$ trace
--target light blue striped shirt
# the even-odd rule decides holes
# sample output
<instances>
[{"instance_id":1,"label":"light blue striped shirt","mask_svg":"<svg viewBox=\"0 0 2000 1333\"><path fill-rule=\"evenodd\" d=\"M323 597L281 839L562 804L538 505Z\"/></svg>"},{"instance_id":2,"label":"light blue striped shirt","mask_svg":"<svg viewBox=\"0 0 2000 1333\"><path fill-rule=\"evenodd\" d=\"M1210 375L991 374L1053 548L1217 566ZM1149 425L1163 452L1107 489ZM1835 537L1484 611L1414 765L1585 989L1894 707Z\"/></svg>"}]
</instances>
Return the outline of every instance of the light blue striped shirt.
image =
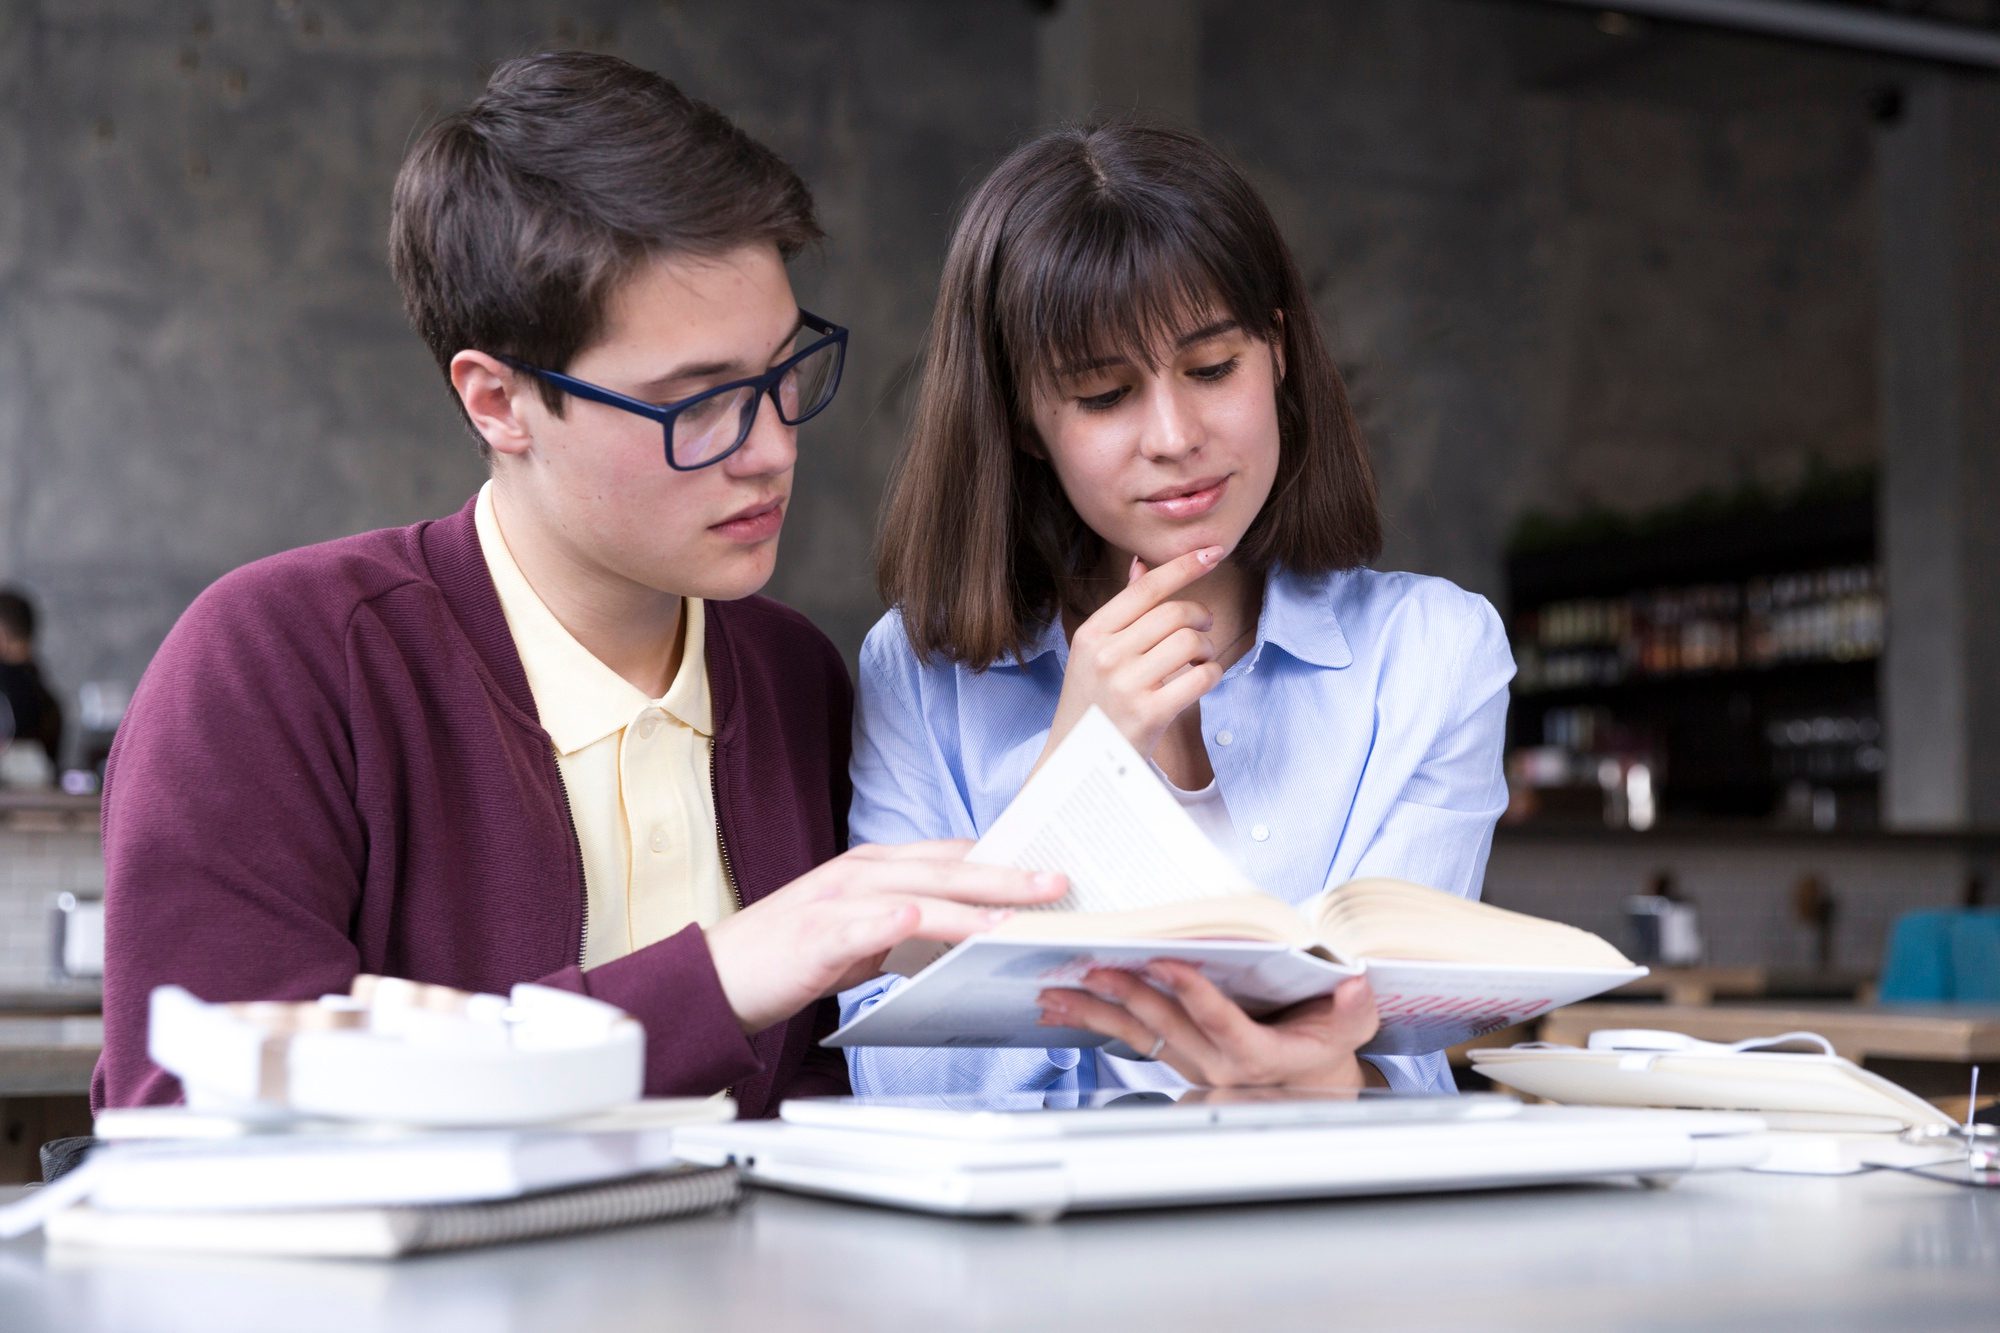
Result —
<instances>
[{"instance_id":1,"label":"light blue striped shirt","mask_svg":"<svg viewBox=\"0 0 2000 1333\"><path fill-rule=\"evenodd\" d=\"M1278 571L1269 578L1254 645L1200 703L1202 734L1226 810L1239 836L1229 850L1250 880L1294 905L1354 877L1390 875L1477 898L1495 823L1507 800L1501 760L1512 657L1501 622L1487 601L1438 578L1358 569L1309 578ZM862 649L852 765L851 839L856 844L981 837L1024 784L1048 737L1069 654L1059 621L1044 625L1024 654L979 673L942 660L919 663L893 610L872 629ZM865 1094L1032 1091L1064 1095L1103 1086L1165 1088L1185 1085L1167 1066L1076 1050L849 1049L855 1091ZM1396 1090L1451 1090L1451 1075L1442 1055L1370 1057ZM876 1003L902 980L885 976L841 995L843 1022Z\"/></svg>"}]
</instances>

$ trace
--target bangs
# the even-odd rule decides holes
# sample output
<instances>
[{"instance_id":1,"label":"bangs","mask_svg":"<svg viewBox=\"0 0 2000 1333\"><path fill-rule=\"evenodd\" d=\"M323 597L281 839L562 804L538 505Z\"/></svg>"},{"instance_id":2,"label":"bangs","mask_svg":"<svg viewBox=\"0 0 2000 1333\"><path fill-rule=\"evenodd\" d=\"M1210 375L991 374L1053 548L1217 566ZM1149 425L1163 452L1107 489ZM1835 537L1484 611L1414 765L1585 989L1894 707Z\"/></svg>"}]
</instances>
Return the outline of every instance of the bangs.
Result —
<instances>
[{"instance_id":1,"label":"bangs","mask_svg":"<svg viewBox=\"0 0 2000 1333\"><path fill-rule=\"evenodd\" d=\"M1276 333L1274 293L1259 292L1225 235L1179 210L1144 217L1122 200L1097 189L1082 217L1062 207L1040 213L1042 223L1009 237L995 296L997 324L1017 398L1016 409L1025 415L1037 394L1055 394L1063 377L1123 359L1150 370L1171 358L1177 340L1207 324L1229 321L1266 340Z\"/></svg>"}]
</instances>

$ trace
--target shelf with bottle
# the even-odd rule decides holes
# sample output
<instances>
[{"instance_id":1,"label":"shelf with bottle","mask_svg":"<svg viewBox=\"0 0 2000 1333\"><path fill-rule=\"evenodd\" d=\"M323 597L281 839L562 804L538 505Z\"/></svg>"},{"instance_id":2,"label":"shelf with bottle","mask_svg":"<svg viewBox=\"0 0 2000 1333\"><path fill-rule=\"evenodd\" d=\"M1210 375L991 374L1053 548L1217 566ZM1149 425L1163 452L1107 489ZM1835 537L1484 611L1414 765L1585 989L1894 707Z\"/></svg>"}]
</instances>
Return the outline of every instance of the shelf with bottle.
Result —
<instances>
[{"instance_id":1,"label":"shelf with bottle","mask_svg":"<svg viewBox=\"0 0 2000 1333\"><path fill-rule=\"evenodd\" d=\"M1514 619L1517 695L1614 686L1673 677L1763 671L1790 666L1874 661L1882 651L1886 619L1880 572L1873 564L1851 564L1749 578L1742 581L1659 588L1613 596L1567 598L1520 610Z\"/></svg>"}]
</instances>

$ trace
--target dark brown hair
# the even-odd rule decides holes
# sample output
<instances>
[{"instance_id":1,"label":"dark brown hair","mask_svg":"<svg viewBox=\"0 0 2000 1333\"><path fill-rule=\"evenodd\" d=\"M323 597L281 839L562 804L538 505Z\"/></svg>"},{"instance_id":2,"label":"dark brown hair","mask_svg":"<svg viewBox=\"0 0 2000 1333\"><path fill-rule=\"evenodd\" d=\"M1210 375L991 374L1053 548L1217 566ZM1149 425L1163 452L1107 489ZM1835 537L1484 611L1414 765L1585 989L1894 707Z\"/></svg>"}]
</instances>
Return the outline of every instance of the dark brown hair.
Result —
<instances>
[{"instance_id":1,"label":"dark brown hair","mask_svg":"<svg viewBox=\"0 0 2000 1333\"><path fill-rule=\"evenodd\" d=\"M1280 461L1272 493L1232 558L1257 573L1279 565L1307 575L1364 564L1380 553L1381 527L1375 483L1360 434L1297 267L1268 208L1240 172L1202 139L1170 129L1124 122L1054 130L1015 150L974 192L960 216L944 266L908 442L889 487L876 547L877 584L886 602L900 608L912 646L926 661L937 653L980 669L1022 649L1032 628L1061 609L1063 591L1091 570L1102 544L1078 518L1036 444L1029 414L1032 398L1070 366L1117 354L1151 365L1193 317L1214 310L1281 349L1285 370L1278 389Z\"/></svg>"},{"instance_id":2,"label":"dark brown hair","mask_svg":"<svg viewBox=\"0 0 2000 1333\"><path fill-rule=\"evenodd\" d=\"M546 369L562 370L601 333L608 302L618 286L639 264L663 254L719 255L744 244L772 242L787 260L820 236L809 191L793 169L711 107L689 97L664 78L609 55L560 51L512 60L498 66L478 101L427 129L410 150L394 186L390 232L391 263L409 318L448 377L451 358L465 348L507 355ZM561 414L562 391L542 382L541 394L550 411Z\"/></svg>"}]
</instances>

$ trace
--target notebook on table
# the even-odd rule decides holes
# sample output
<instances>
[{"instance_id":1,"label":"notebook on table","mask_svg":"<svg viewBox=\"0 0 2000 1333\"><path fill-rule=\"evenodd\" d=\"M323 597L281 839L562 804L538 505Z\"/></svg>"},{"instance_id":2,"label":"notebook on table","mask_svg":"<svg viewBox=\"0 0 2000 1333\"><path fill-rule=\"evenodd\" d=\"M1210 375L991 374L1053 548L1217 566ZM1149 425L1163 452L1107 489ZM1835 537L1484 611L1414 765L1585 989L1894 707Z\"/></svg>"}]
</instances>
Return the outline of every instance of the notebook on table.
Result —
<instances>
[{"instance_id":1,"label":"notebook on table","mask_svg":"<svg viewBox=\"0 0 2000 1333\"><path fill-rule=\"evenodd\" d=\"M1769 1153L1758 1169L1798 1174L1847 1174L1879 1165L1915 1165L1938 1157L1938 1147L1905 1139L1909 1131L1952 1126L1954 1121L1934 1104L1834 1053L1829 1042L1814 1033L1789 1033L1726 1044L1703 1041L1670 1031L1605 1029L1591 1034L1587 1048L1537 1043L1471 1051L1473 1070L1503 1087L1571 1106L1645 1107L1755 1113L1769 1125Z\"/></svg>"},{"instance_id":2,"label":"notebook on table","mask_svg":"<svg viewBox=\"0 0 2000 1333\"><path fill-rule=\"evenodd\" d=\"M680 1217L727 1207L739 1198L740 1184L734 1167L680 1167L665 1172L512 1198L468 1203L386 1207L173 1211L114 1211L81 1204L56 1213L43 1223L50 1245L325 1258L386 1258L565 1235Z\"/></svg>"},{"instance_id":3,"label":"notebook on table","mask_svg":"<svg viewBox=\"0 0 2000 1333\"><path fill-rule=\"evenodd\" d=\"M315 1253L321 1236L338 1235L347 1246L366 1233L379 1252L399 1253L418 1244L409 1236L442 1233L415 1214L470 1205L472 1213L450 1214L450 1227L470 1226L476 1216L503 1230L541 1218L540 1212L478 1212L481 1205L591 1196L587 1190L640 1181L662 1182L662 1173L683 1164L673 1139L678 1125L728 1118L735 1110L728 1099L669 1099L636 1103L594 1115L541 1125L453 1130L365 1122L293 1121L278 1129L257 1120L164 1107L107 1111L97 1121L104 1140L77 1168L0 1210L0 1238L52 1226L65 1209L84 1206L89 1212L68 1231L71 1238L156 1237L169 1241L177 1223L198 1216L189 1233L214 1238L212 1247L251 1248L257 1219L289 1213L295 1253ZM322 1219L316 1227L298 1220L309 1215Z\"/></svg>"},{"instance_id":4,"label":"notebook on table","mask_svg":"<svg viewBox=\"0 0 2000 1333\"><path fill-rule=\"evenodd\" d=\"M676 1148L690 1161L736 1165L753 1184L941 1214L1015 1216L1039 1221L1074 1211L1499 1188L1625 1178L1670 1179L1685 1172L1746 1166L1762 1157L1757 1117L1527 1106L1506 1098L1326 1094L1237 1097L1106 1091L1073 1108L1047 1109L1037 1094L1002 1095L973 1105L959 1099L831 1099L786 1103L780 1120L692 1126L680 1131Z\"/></svg>"}]
</instances>

